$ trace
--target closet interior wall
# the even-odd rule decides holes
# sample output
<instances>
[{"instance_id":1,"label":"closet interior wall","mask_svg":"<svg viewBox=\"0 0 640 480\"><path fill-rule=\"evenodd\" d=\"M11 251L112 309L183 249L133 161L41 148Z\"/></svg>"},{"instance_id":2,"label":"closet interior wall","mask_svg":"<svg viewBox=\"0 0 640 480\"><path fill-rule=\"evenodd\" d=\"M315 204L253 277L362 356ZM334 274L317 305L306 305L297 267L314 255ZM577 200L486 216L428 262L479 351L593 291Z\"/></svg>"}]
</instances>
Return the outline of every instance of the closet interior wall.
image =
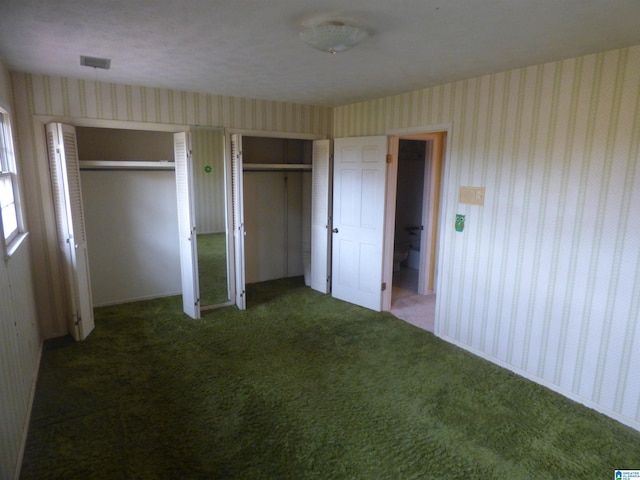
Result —
<instances>
[{"instance_id":1,"label":"closet interior wall","mask_svg":"<svg viewBox=\"0 0 640 480\"><path fill-rule=\"evenodd\" d=\"M120 129L77 127L76 132L81 171L80 176L84 209L93 302L95 306L123 303L142 299L181 294L175 174L173 169L156 170L151 168L125 169L126 161L149 162L150 167L155 164L174 160L172 133ZM93 169L82 168L82 161L100 161L123 162L123 168Z\"/></svg>"},{"instance_id":2,"label":"closet interior wall","mask_svg":"<svg viewBox=\"0 0 640 480\"><path fill-rule=\"evenodd\" d=\"M243 141L244 185L245 245L245 267L246 283L253 283L280 278L307 275L308 263L305 258L310 257L311 169L312 142L307 140L244 136Z\"/></svg>"}]
</instances>

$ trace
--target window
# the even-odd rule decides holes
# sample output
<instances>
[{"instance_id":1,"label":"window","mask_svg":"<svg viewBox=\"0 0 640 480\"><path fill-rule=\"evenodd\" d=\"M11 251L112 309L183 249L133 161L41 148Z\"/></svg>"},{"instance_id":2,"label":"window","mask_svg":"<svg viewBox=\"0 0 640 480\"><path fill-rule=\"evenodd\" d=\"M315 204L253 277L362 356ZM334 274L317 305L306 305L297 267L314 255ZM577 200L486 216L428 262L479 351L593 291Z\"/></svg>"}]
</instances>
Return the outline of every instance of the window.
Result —
<instances>
[{"instance_id":1,"label":"window","mask_svg":"<svg viewBox=\"0 0 640 480\"><path fill-rule=\"evenodd\" d=\"M2 237L5 248L5 253L9 254L12 246L18 239L22 230L22 221L19 207L18 196L15 155L14 150L12 133L8 113L4 110L0 108L0 205Z\"/></svg>"}]
</instances>

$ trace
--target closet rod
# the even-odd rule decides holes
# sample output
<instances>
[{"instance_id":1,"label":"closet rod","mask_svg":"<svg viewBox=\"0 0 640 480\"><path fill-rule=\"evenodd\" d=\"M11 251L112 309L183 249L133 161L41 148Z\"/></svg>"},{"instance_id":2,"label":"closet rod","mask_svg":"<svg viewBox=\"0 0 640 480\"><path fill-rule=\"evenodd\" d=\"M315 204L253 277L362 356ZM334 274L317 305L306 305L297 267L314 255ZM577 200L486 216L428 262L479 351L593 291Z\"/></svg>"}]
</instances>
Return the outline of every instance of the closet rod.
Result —
<instances>
[{"instance_id":1,"label":"closet rod","mask_svg":"<svg viewBox=\"0 0 640 480\"><path fill-rule=\"evenodd\" d=\"M82 171L116 171L120 172L129 171L129 172L134 171L172 171L176 169L172 168L164 168L142 167L115 168L113 167L80 167L79 170Z\"/></svg>"},{"instance_id":2,"label":"closet rod","mask_svg":"<svg viewBox=\"0 0 640 480\"><path fill-rule=\"evenodd\" d=\"M243 163L243 171L312 171L312 165L308 164L261 164Z\"/></svg>"},{"instance_id":3,"label":"closet rod","mask_svg":"<svg viewBox=\"0 0 640 480\"><path fill-rule=\"evenodd\" d=\"M128 170L175 170L175 162L163 161L86 161L79 161L79 166L80 170L117 170L121 171Z\"/></svg>"}]
</instances>

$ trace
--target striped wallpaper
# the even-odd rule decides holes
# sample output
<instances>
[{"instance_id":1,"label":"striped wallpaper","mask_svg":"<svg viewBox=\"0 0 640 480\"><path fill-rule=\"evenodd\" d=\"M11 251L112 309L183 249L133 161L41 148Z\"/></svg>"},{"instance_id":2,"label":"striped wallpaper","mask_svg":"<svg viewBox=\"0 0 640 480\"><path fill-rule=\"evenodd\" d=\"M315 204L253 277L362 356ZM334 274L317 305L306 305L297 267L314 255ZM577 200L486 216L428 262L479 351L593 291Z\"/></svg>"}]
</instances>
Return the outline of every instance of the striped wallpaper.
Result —
<instances>
[{"instance_id":1,"label":"striped wallpaper","mask_svg":"<svg viewBox=\"0 0 640 480\"><path fill-rule=\"evenodd\" d=\"M310 106L299 104L157 88L108 83L78 79L30 74L13 73L13 81L26 84L31 98L31 114L68 117L164 124L219 126L231 128L290 132L329 135L331 130L331 109L327 107Z\"/></svg>"},{"instance_id":2,"label":"striped wallpaper","mask_svg":"<svg viewBox=\"0 0 640 480\"><path fill-rule=\"evenodd\" d=\"M35 308L35 296L33 287L32 266L29 249L29 236L8 260L0 259L0 479L13 479L20 461L21 450L28 425L28 415L32 390L35 385L40 347L40 339ZM9 75L0 61L0 105L9 112L15 130L15 118L11 103L12 93L10 86Z\"/></svg>"},{"instance_id":3,"label":"striped wallpaper","mask_svg":"<svg viewBox=\"0 0 640 480\"><path fill-rule=\"evenodd\" d=\"M438 278L437 335L640 429L640 205L640 46L636 46L482 77L334 109L335 137L383 134L395 129L448 124L450 144L445 163ZM485 206L458 204L458 186L486 186ZM466 214L466 228L461 234L454 230L455 213Z\"/></svg>"},{"instance_id":4,"label":"striped wallpaper","mask_svg":"<svg viewBox=\"0 0 640 480\"><path fill-rule=\"evenodd\" d=\"M41 127L34 116L54 117L72 124L82 120L101 120L163 125L191 125L285 132L329 136L332 128L332 110L328 107L309 106L284 102L261 100L147 87L116 84L51 76L13 72L12 77L16 107L28 218L33 245L33 259L37 269L38 310L43 336L49 338L66 334L64 294L60 289L61 267L58 258L48 168L35 130Z\"/></svg>"},{"instance_id":5,"label":"striped wallpaper","mask_svg":"<svg viewBox=\"0 0 640 480\"><path fill-rule=\"evenodd\" d=\"M225 160L224 153L224 133L222 129L204 128L195 128L190 131L194 178L194 191L195 223L199 234L226 232L225 182L224 175Z\"/></svg>"},{"instance_id":6,"label":"striped wallpaper","mask_svg":"<svg viewBox=\"0 0 640 480\"><path fill-rule=\"evenodd\" d=\"M0 429L0 478L13 479L19 458L20 451L26 430L31 397L37 375L37 365L39 357L40 343L34 300L33 282L28 242L21 246L7 263L0 261Z\"/></svg>"}]
</instances>

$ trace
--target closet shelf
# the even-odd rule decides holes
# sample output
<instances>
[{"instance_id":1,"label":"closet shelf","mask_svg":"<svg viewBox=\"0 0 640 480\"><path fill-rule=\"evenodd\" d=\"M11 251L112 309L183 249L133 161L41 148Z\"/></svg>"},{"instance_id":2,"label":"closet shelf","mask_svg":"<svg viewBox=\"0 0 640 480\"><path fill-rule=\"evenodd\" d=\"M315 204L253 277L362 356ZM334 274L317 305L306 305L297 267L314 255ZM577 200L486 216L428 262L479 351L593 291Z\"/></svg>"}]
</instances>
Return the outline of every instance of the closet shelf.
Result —
<instances>
[{"instance_id":1,"label":"closet shelf","mask_svg":"<svg viewBox=\"0 0 640 480\"><path fill-rule=\"evenodd\" d=\"M86 160L84 161L79 161L79 168L82 170L175 170L175 162L166 160L154 161L116 161L94 160Z\"/></svg>"},{"instance_id":2,"label":"closet shelf","mask_svg":"<svg viewBox=\"0 0 640 480\"><path fill-rule=\"evenodd\" d=\"M295 170L312 171L312 164L293 164L289 163L285 164L274 164L252 163L243 163L243 171L270 171Z\"/></svg>"}]
</instances>

